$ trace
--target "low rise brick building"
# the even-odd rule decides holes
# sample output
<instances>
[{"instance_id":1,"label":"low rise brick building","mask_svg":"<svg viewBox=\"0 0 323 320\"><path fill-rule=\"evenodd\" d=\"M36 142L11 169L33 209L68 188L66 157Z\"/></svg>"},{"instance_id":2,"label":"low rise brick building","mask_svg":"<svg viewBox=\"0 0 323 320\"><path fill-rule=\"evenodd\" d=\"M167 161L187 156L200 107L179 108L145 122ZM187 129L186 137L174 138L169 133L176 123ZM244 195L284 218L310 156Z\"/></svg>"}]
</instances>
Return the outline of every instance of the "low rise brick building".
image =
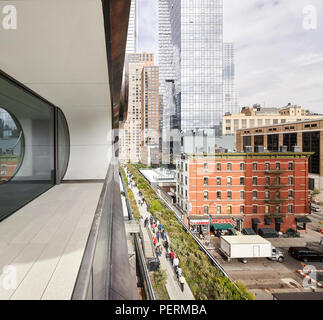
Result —
<instances>
[{"instance_id":1,"label":"low rise brick building","mask_svg":"<svg viewBox=\"0 0 323 320\"><path fill-rule=\"evenodd\" d=\"M309 212L308 189L308 159L311 153L274 152L276 153L228 153L209 155L182 155L176 162L177 173L176 194L177 205L183 210L187 224L198 231L205 233L210 222L217 229L225 230L233 226L240 231L244 228L252 228L256 231L263 227L270 227L278 231L284 232L290 228L301 231L306 231L306 223L310 221L307 216Z\"/></svg>"},{"instance_id":2,"label":"low rise brick building","mask_svg":"<svg viewBox=\"0 0 323 320\"><path fill-rule=\"evenodd\" d=\"M244 151L246 147L250 147L251 151L255 151L262 149L272 152L276 152L283 148L284 148L288 151L313 152L309 159L309 188L312 190L316 189L321 193L318 197L320 202L323 202L323 117L321 119L284 124L275 125L238 130L236 132L236 151Z\"/></svg>"}]
</instances>

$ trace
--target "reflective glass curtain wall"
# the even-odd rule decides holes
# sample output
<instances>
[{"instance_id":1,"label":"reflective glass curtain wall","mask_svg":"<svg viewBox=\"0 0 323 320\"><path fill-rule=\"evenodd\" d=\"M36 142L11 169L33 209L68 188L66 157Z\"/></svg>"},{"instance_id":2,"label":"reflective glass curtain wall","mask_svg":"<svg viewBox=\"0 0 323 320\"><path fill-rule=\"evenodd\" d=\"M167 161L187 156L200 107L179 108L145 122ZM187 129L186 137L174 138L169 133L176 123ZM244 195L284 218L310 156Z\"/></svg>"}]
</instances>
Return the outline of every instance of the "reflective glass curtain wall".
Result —
<instances>
[{"instance_id":1,"label":"reflective glass curtain wall","mask_svg":"<svg viewBox=\"0 0 323 320\"><path fill-rule=\"evenodd\" d=\"M180 91L181 117L181 129L185 131L199 129L203 129L211 135L216 134L221 134L221 129L220 125L224 111L223 70L223 4L222 0L197 0L193 1L175 0L168 0L172 28L173 60L175 73L175 81L176 93Z\"/></svg>"},{"instance_id":2,"label":"reflective glass curtain wall","mask_svg":"<svg viewBox=\"0 0 323 320\"><path fill-rule=\"evenodd\" d=\"M58 109L1 73L0 74L0 168L5 169L1 173L7 173L6 177L2 177L0 184L0 221L50 188L62 179L66 171L69 157L69 135L66 121L62 112Z\"/></svg>"}]
</instances>

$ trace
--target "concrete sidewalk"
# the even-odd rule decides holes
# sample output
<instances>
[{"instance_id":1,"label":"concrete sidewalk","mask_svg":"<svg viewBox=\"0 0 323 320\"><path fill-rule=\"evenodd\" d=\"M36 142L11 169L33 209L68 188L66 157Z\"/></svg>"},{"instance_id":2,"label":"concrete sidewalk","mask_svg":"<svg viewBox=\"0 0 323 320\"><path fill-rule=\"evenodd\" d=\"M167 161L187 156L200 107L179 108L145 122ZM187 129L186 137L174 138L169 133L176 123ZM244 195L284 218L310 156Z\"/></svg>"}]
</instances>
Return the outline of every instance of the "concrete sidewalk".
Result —
<instances>
[{"instance_id":1,"label":"concrete sidewalk","mask_svg":"<svg viewBox=\"0 0 323 320\"><path fill-rule=\"evenodd\" d=\"M173 268L168 259L167 261L164 248L162 254L159 258L160 262L160 268L166 271L167 275L167 281L166 288L168 293L171 300L195 300L195 299L187 283L185 283L183 292L181 291L179 282L177 278ZM140 199L139 195L139 191L137 187L132 188L140 213L143 219L149 218L150 214L147 210L146 203L142 206L139 205L138 200ZM152 231L148 222L147 230L152 234Z\"/></svg>"}]
</instances>

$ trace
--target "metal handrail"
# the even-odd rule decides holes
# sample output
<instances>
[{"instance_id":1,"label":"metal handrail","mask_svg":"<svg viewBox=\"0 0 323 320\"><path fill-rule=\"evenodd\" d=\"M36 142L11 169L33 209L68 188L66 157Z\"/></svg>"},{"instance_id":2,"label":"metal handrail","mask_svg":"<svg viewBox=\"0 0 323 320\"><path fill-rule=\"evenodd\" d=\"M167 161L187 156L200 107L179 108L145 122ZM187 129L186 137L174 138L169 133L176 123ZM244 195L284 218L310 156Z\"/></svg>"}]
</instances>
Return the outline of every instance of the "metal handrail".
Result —
<instances>
[{"instance_id":1,"label":"metal handrail","mask_svg":"<svg viewBox=\"0 0 323 320\"><path fill-rule=\"evenodd\" d=\"M131 300L138 299L138 295L135 278L133 279L130 269L123 217L119 178L119 169L116 163L111 163L107 173L91 228L72 295L72 300L111 300L124 299Z\"/></svg>"}]
</instances>

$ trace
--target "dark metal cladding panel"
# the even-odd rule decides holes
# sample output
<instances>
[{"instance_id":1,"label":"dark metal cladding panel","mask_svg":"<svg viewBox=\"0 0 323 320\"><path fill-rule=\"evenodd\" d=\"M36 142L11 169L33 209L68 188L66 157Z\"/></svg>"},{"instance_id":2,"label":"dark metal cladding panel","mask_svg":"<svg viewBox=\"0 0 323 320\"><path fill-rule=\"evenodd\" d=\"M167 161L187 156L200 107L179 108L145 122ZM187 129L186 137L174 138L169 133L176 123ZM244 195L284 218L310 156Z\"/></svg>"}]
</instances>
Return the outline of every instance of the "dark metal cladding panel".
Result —
<instances>
[{"instance_id":1,"label":"dark metal cladding panel","mask_svg":"<svg viewBox=\"0 0 323 320\"><path fill-rule=\"evenodd\" d=\"M123 96L128 93L122 87L122 83L127 37L131 0L102 0L106 34L106 41L108 60L110 80L110 86L113 109L113 128L119 128L119 120L123 120L123 115L126 115L127 109L124 103L127 99Z\"/></svg>"}]
</instances>

